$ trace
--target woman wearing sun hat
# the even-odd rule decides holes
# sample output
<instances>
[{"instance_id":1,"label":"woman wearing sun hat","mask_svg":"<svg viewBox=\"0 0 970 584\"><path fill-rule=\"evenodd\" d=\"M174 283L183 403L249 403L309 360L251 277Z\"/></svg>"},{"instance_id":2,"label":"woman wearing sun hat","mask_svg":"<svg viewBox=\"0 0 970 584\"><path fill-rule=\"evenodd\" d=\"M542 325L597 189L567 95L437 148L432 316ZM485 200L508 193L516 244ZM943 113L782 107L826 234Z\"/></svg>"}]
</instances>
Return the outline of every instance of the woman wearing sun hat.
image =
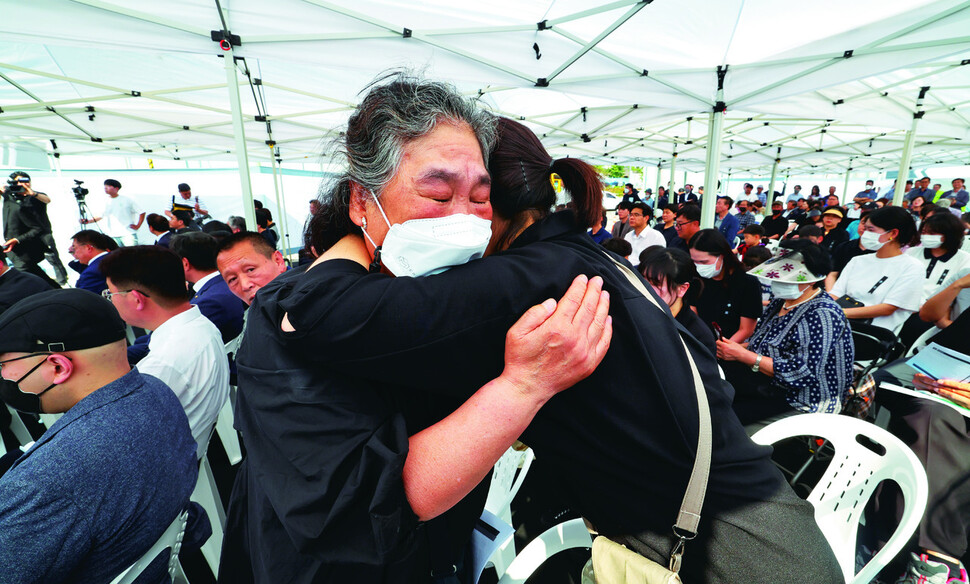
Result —
<instances>
[{"instance_id":1,"label":"woman wearing sun hat","mask_svg":"<svg viewBox=\"0 0 970 584\"><path fill-rule=\"evenodd\" d=\"M843 311L824 290L824 279L832 267L828 255L816 244L801 239L784 242L774 257L748 272L772 286L772 298L749 341L743 345L727 340L717 340L718 359L722 360L726 377L735 388L734 410L751 433L771 421L790 415L810 412L839 413L844 396L852 381L854 350L849 323Z\"/></svg>"}]
</instances>

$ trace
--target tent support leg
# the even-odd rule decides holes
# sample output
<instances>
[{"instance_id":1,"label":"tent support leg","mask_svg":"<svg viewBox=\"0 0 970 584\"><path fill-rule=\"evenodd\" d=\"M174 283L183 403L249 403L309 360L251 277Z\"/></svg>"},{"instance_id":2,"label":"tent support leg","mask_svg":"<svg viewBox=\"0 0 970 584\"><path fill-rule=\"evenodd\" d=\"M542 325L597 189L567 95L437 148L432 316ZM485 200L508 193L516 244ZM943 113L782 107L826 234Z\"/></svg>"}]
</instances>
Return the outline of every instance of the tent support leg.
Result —
<instances>
[{"instance_id":1,"label":"tent support leg","mask_svg":"<svg viewBox=\"0 0 970 584\"><path fill-rule=\"evenodd\" d=\"M777 179L778 167L781 159L780 155L781 151L781 147L778 147L776 157L773 164L769 183L768 192L766 199L767 203L764 214L769 215L770 213L771 206L774 200L775 185Z\"/></svg>"},{"instance_id":2,"label":"tent support leg","mask_svg":"<svg viewBox=\"0 0 970 584\"><path fill-rule=\"evenodd\" d=\"M248 228L253 231L257 231L257 226L254 207L248 157L237 77L233 50L223 52L226 66L227 88L229 94L232 116L232 124L236 147L237 164L239 172L243 203L243 215L246 220Z\"/></svg>"},{"instance_id":3,"label":"tent support leg","mask_svg":"<svg viewBox=\"0 0 970 584\"><path fill-rule=\"evenodd\" d=\"M718 179L723 129L724 111L711 111L708 128L708 138L705 168L705 195L702 200L701 228L712 228L714 224L714 208L718 192Z\"/></svg>"}]
</instances>

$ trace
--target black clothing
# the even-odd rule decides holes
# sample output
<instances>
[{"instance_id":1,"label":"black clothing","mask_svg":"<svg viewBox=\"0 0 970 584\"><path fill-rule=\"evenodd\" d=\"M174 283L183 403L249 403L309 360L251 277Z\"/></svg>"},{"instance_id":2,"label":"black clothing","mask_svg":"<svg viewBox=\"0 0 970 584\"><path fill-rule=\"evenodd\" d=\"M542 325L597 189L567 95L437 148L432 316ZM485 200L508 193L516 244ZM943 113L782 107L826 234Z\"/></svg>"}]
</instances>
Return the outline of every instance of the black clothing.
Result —
<instances>
[{"instance_id":1,"label":"black clothing","mask_svg":"<svg viewBox=\"0 0 970 584\"><path fill-rule=\"evenodd\" d=\"M633 189L631 193L628 194L624 193L621 200L621 204L624 203L631 204L642 202L641 198L639 196L639 192L637 189Z\"/></svg>"},{"instance_id":2,"label":"black clothing","mask_svg":"<svg viewBox=\"0 0 970 584\"><path fill-rule=\"evenodd\" d=\"M714 322L720 325L724 338L730 338L740 329L740 317L758 319L762 314L763 310L761 284L756 277L747 274L739 269L721 280L703 279L704 287L695 304L699 316L703 322L709 325Z\"/></svg>"},{"instance_id":3,"label":"black clothing","mask_svg":"<svg viewBox=\"0 0 970 584\"><path fill-rule=\"evenodd\" d=\"M562 211L531 226L514 241L510 250L425 278L395 278L369 273L338 295L328 291L327 262L309 271L283 305L296 332L288 334L292 349L318 365L354 377L355 387L366 387L365 378L381 381L404 395L419 388L464 399L502 371L506 331L525 310L548 297L560 298L577 274L602 275L611 297L614 333L612 345L601 365L591 376L549 400L522 437L560 478L563 496L604 534L619 535L650 531L667 535L680 505L693 462L697 436L697 405L692 391L685 391L685 376L690 367L680 344L682 329L655 295L652 303L627 281L602 249L577 228L572 213ZM711 520L732 510L767 505L766 515L776 517L768 501L789 487L769 459L769 449L752 444L730 409L733 390L720 379L713 355L689 334L682 337L693 355L708 394L714 427L713 456L704 513ZM771 581L778 565L794 562L814 581L824 581L836 562L830 553L806 558L793 549L781 549L769 533L758 545L759 566L750 572L746 581ZM704 555L730 554L704 531L692 545L694 560L685 562L684 580L703 583ZM798 501L795 506L805 506L802 522L767 526L799 533L802 541L824 542L806 502ZM236 409L243 426L255 415L244 404ZM275 293L264 288L256 299ZM771 529L751 536L758 540Z\"/></svg>"},{"instance_id":4,"label":"black clothing","mask_svg":"<svg viewBox=\"0 0 970 584\"><path fill-rule=\"evenodd\" d=\"M699 317L687 306L683 305L679 313L675 316L675 320L679 323L699 341L710 350L712 356L716 356L716 340L710 326L701 321Z\"/></svg>"},{"instance_id":5,"label":"black clothing","mask_svg":"<svg viewBox=\"0 0 970 584\"><path fill-rule=\"evenodd\" d=\"M874 253L874 251L862 249L858 240L850 240L837 245L832 249L831 254L833 267L833 271L840 273L852 258L862 255Z\"/></svg>"},{"instance_id":6,"label":"black clothing","mask_svg":"<svg viewBox=\"0 0 970 584\"><path fill-rule=\"evenodd\" d=\"M676 229L676 224L672 225L668 228L665 228L663 223L658 223L654 228L662 234L665 240L667 248L676 246L673 242L680 239Z\"/></svg>"},{"instance_id":7,"label":"black clothing","mask_svg":"<svg viewBox=\"0 0 970 584\"><path fill-rule=\"evenodd\" d=\"M175 230L171 230L160 237L156 240L155 245L157 245L168 248L170 245L170 239L176 235L190 232L201 231L201 228L193 222L184 227Z\"/></svg>"},{"instance_id":8,"label":"black clothing","mask_svg":"<svg viewBox=\"0 0 970 584\"><path fill-rule=\"evenodd\" d=\"M45 258L48 248L43 239L44 235L50 233L50 224L45 212L44 205L31 196L11 194L8 190L2 193L3 205L2 217L4 237L8 240L16 238L18 242L13 248L9 255L15 268L34 274L52 283L52 287L60 287L38 266Z\"/></svg>"},{"instance_id":9,"label":"black clothing","mask_svg":"<svg viewBox=\"0 0 970 584\"><path fill-rule=\"evenodd\" d=\"M774 235L778 235L779 237L785 234L789 226L789 220L779 214L777 217L773 215L764 218L761 224L765 231L765 237L769 238Z\"/></svg>"},{"instance_id":10,"label":"black clothing","mask_svg":"<svg viewBox=\"0 0 970 584\"><path fill-rule=\"evenodd\" d=\"M689 253L689 248L687 242L678 236L677 237L668 241L667 246L668 248L672 248L679 249L685 252Z\"/></svg>"},{"instance_id":11,"label":"black clothing","mask_svg":"<svg viewBox=\"0 0 970 584\"><path fill-rule=\"evenodd\" d=\"M850 237L848 233L844 228L838 227L825 233L820 243L820 245L823 249L831 254L835 246L846 242L850 241Z\"/></svg>"},{"instance_id":12,"label":"black clothing","mask_svg":"<svg viewBox=\"0 0 970 584\"><path fill-rule=\"evenodd\" d=\"M260 232L260 234L270 245L274 250L278 248L277 247L279 239L279 235L275 230L267 228Z\"/></svg>"},{"instance_id":13,"label":"black clothing","mask_svg":"<svg viewBox=\"0 0 970 584\"><path fill-rule=\"evenodd\" d=\"M431 406L419 391L407 392L327 369L293 347L294 337L280 332L278 325L290 302L311 287L320 303L318 314L302 316L317 320L368 271L350 260L332 260L305 274L301 269L288 271L263 288L249 310L246 334L237 355L238 387L235 422L248 450L235 482L230 504L219 580L226 583L251 582L336 582L399 583L428 581L426 526L446 522L455 564L481 511L488 484L487 479L456 508L419 528L404 494L402 474L410 436L441 419L460 405L461 400L440 398Z\"/></svg>"},{"instance_id":14,"label":"black clothing","mask_svg":"<svg viewBox=\"0 0 970 584\"><path fill-rule=\"evenodd\" d=\"M48 282L32 274L19 271L14 268L10 268L0 276L0 314L25 297L53 289Z\"/></svg>"}]
</instances>

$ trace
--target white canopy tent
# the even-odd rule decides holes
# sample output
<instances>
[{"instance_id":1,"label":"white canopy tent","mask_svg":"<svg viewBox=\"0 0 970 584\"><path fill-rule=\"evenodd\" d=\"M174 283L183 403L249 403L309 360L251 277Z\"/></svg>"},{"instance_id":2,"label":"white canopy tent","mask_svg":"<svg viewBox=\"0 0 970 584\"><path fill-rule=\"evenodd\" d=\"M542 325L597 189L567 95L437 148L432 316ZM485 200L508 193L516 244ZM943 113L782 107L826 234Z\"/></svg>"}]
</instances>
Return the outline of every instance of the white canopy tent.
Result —
<instances>
[{"instance_id":1,"label":"white canopy tent","mask_svg":"<svg viewBox=\"0 0 970 584\"><path fill-rule=\"evenodd\" d=\"M222 0L188 0L142 3L119 0L0 0L4 17L0 29L0 142L62 155L109 153L186 161L229 159L246 170L251 162L296 161L320 155L327 137L344 123L362 88L377 75L390 67L408 67L451 82L498 113L521 119L538 133L554 156L580 156L595 163L671 167L705 173L710 193L722 172L780 175L791 172L885 172L915 165L970 164L970 3L953 0L819 0L809 3L785 0L501 1L488 3L291 0ZM214 39L228 32L240 42L228 52ZM248 196L248 177L240 185Z\"/></svg>"}]
</instances>

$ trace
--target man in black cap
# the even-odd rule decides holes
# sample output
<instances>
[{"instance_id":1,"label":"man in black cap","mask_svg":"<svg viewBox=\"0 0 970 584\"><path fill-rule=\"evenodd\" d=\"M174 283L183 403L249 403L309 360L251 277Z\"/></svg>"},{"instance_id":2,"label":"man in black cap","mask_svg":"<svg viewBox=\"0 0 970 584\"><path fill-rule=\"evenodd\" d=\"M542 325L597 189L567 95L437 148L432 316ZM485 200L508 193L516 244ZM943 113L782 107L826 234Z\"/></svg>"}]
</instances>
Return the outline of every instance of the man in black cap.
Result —
<instances>
[{"instance_id":1,"label":"man in black cap","mask_svg":"<svg viewBox=\"0 0 970 584\"><path fill-rule=\"evenodd\" d=\"M187 504L197 478L196 447L184 412L172 391L160 381L129 368L126 357L124 322L108 301L82 289L53 290L24 299L0 316L0 396L7 404L25 412L65 413L0 478L0 562L4 582L108 582L145 553ZM159 582L166 570L163 562L149 575Z\"/></svg>"},{"instance_id":2,"label":"man in black cap","mask_svg":"<svg viewBox=\"0 0 970 584\"><path fill-rule=\"evenodd\" d=\"M14 267L22 271L31 273L47 281L54 287L60 287L39 265L49 251L49 247L45 240L45 236L50 234L50 224L46 214L46 204L51 200L45 194L36 192L30 189L30 177L24 171L17 171L11 174L6 187L0 186L0 194L3 200L3 210L2 214L4 239L2 251L9 255ZM63 277L66 281L66 272Z\"/></svg>"}]
</instances>

